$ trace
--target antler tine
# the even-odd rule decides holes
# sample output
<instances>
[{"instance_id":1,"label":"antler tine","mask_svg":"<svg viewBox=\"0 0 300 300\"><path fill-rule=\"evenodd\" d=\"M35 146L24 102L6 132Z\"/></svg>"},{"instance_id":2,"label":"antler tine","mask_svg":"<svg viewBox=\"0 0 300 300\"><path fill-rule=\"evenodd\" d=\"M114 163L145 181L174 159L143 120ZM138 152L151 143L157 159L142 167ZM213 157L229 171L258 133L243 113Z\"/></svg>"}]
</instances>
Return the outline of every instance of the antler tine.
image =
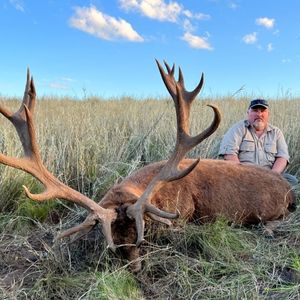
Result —
<instances>
[{"instance_id":1,"label":"antler tine","mask_svg":"<svg viewBox=\"0 0 300 300\"><path fill-rule=\"evenodd\" d=\"M24 105L25 107L26 105L33 114L35 106L36 98L36 91L34 83L33 77L30 76L30 70L28 67L27 70L26 83L25 88L22 102L18 111L16 112L21 115L24 120L25 116L25 114Z\"/></svg>"},{"instance_id":2,"label":"antler tine","mask_svg":"<svg viewBox=\"0 0 300 300\"><path fill-rule=\"evenodd\" d=\"M0 113L3 115L13 123L17 122L15 117L12 116L17 114L24 119L25 115L24 109L24 105L26 105L32 112L34 107L35 101L35 95L36 97L34 82L33 83L33 78L30 79L30 71L28 67L27 70L27 76L23 100L18 111L14 114L10 111L4 107L0 106ZM20 137L19 130L18 132L18 133Z\"/></svg>"},{"instance_id":3,"label":"antler tine","mask_svg":"<svg viewBox=\"0 0 300 300\"><path fill-rule=\"evenodd\" d=\"M111 231L111 223L117 218L117 213L112 209L105 209L91 199L64 184L55 177L44 165L41 159L37 142L33 117L33 112L35 104L36 92L33 80L30 76L29 69L27 70L27 80L23 100L21 106L17 112L12 113L0 106L0 112L12 122L18 134L22 144L25 156L21 158L11 157L0 153L0 163L22 170L32 175L40 181L45 186L45 190L39 194L32 194L27 187L23 186L27 196L33 200L38 201L43 201L58 198L64 199L82 206L90 211L87 221L79 225L72 229L67 230L62 236L68 236L79 231L86 231L87 228L91 228L99 222L101 223L103 232L109 246L113 251L115 248L113 241Z\"/></svg>"},{"instance_id":4,"label":"antler tine","mask_svg":"<svg viewBox=\"0 0 300 300\"><path fill-rule=\"evenodd\" d=\"M196 136L190 138L191 149L197 145L207 138L214 132L217 130L221 121L221 114L219 110L216 106L209 104L206 105L210 107L213 109L214 114L214 118L210 126L202 132Z\"/></svg>"},{"instance_id":5,"label":"antler tine","mask_svg":"<svg viewBox=\"0 0 300 300\"><path fill-rule=\"evenodd\" d=\"M157 59L156 61L157 65L162 78L165 85L167 89L172 97L172 99L174 95L175 97L176 91L175 83L176 84L174 77L174 66L176 65L173 65L173 69L171 70L168 64L165 61L165 65L168 71L168 74L166 73L161 65Z\"/></svg>"},{"instance_id":6,"label":"antler tine","mask_svg":"<svg viewBox=\"0 0 300 300\"><path fill-rule=\"evenodd\" d=\"M9 110L5 108L0 104L0 113L8 119L10 119L12 115L12 114Z\"/></svg>"},{"instance_id":7,"label":"antler tine","mask_svg":"<svg viewBox=\"0 0 300 300\"><path fill-rule=\"evenodd\" d=\"M172 70L169 65L165 60L164 63L168 72L169 75L173 77L174 76L175 68L175 64L172 65Z\"/></svg>"},{"instance_id":8,"label":"antler tine","mask_svg":"<svg viewBox=\"0 0 300 300\"><path fill-rule=\"evenodd\" d=\"M185 87L184 81L184 77L182 73L180 66L179 69L179 76L178 83L180 86L186 102L192 102L200 92L203 86L204 82L204 75L202 72L200 80L197 86L191 91L187 91Z\"/></svg>"},{"instance_id":9,"label":"antler tine","mask_svg":"<svg viewBox=\"0 0 300 300\"><path fill-rule=\"evenodd\" d=\"M27 68L27 72L26 81L25 89L23 97L23 99L22 103L26 105L28 105L28 101L30 94L29 96L29 91L31 87L31 81L30 70L31 69Z\"/></svg>"},{"instance_id":10,"label":"antler tine","mask_svg":"<svg viewBox=\"0 0 300 300\"><path fill-rule=\"evenodd\" d=\"M179 66L179 72L178 83L180 83L180 85L184 87L184 79L181 68Z\"/></svg>"},{"instance_id":11,"label":"antler tine","mask_svg":"<svg viewBox=\"0 0 300 300\"><path fill-rule=\"evenodd\" d=\"M195 160L192 164L183 170L179 170L178 168L180 161L184 158L185 154L193 148L204 139L211 135L218 127L221 119L219 111L215 106L209 105L214 110L214 118L210 126L201 133L194 137L191 137L189 131L189 119L191 104L195 97L199 92L203 84L203 73L199 83L192 93L185 91L183 75L180 68L178 82L174 81L173 73L171 77L166 62L165 64L169 74L166 74L157 60L156 60L160 73L165 84L173 99L176 108L177 124L177 139L174 151L168 161L156 176L151 181L137 202L127 208L127 215L131 218L135 219L138 237L137 242L138 247L143 242L144 238L144 222L143 217L144 213L150 213L149 216L154 215L158 216L160 218L165 218L169 219L176 218L177 214L165 212L157 208L150 203L152 198L158 190L162 188L167 183L182 178L190 173L197 165L200 159Z\"/></svg>"},{"instance_id":12,"label":"antler tine","mask_svg":"<svg viewBox=\"0 0 300 300\"><path fill-rule=\"evenodd\" d=\"M29 103L25 105L29 106L28 107L28 109L32 112L30 113L34 113L34 111L36 100L36 91L33 77L31 77L30 84L30 88L28 92L29 97L28 100L29 98Z\"/></svg>"},{"instance_id":13,"label":"antler tine","mask_svg":"<svg viewBox=\"0 0 300 300\"><path fill-rule=\"evenodd\" d=\"M200 80L198 84L194 90L190 92L186 91L185 90L186 96L191 100L189 101L193 101L200 92L203 86L204 82L204 75L202 72Z\"/></svg>"}]
</instances>

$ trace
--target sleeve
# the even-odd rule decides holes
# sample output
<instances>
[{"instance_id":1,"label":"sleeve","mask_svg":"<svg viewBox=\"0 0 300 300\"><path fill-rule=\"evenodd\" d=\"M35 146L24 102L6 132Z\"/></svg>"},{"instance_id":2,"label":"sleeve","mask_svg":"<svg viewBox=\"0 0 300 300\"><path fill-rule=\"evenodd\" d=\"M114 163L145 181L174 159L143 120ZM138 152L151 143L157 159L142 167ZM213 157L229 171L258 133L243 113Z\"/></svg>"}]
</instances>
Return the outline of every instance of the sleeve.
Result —
<instances>
[{"instance_id":1,"label":"sleeve","mask_svg":"<svg viewBox=\"0 0 300 300\"><path fill-rule=\"evenodd\" d=\"M243 137L245 133L245 129L244 121L242 124L238 123L231 127L225 134L221 142L219 152L219 156L224 156L225 154L229 154L238 155L240 147Z\"/></svg>"},{"instance_id":2,"label":"sleeve","mask_svg":"<svg viewBox=\"0 0 300 300\"><path fill-rule=\"evenodd\" d=\"M277 150L276 157L282 157L286 159L289 162L290 157L289 156L288 147L283 134L281 130L279 129L277 129Z\"/></svg>"}]
</instances>

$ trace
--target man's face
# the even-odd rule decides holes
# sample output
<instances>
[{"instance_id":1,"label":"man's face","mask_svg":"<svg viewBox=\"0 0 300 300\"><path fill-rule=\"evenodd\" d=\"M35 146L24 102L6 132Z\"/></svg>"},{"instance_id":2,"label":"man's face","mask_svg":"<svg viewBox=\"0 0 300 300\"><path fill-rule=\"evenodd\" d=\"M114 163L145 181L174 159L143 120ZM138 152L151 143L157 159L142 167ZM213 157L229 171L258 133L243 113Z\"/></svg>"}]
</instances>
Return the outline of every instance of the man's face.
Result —
<instances>
[{"instance_id":1,"label":"man's face","mask_svg":"<svg viewBox=\"0 0 300 300\"><path fill-rule=\"evenodd\" d=\"M267 126L269 119L269 109L266 108L261 106L257 106L259 107L250 108L247 113L248 113L248 120L253 127L258 131L264 130Z\"/></svg>"}]
</instances>

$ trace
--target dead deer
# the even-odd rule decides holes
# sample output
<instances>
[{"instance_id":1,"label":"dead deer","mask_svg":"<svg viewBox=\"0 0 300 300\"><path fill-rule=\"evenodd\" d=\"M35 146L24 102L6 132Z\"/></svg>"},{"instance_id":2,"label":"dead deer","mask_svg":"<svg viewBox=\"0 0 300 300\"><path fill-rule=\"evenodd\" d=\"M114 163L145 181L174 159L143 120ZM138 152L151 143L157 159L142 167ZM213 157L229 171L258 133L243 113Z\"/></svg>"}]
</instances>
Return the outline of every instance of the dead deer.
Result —
<instances>
[{"instance_id":1,"label":"dead deer","mask_svg":"<svg viewBox=\"0 0 300 300\"><path fill-rule=\"evenodd\" d=\"M132 270L137 271L142 267L137 258L139 257L139 247L144 239L145 216L159 222L171 225L171 220L179 217L188 221L207 222L221 215L226 217L230 221L242 224L253 224L270 221L277 220L287 215L294 206L295 200L288 182L279 175L273 172L257 166L243 165L220 160L202 159L188 159L184 158L189 151L208 137L218 128L221 118L219 110L215 106L209 105L213 110L215 116L210 126L200 134L192 137L189 132L189 116L192 103L201 90L203 83L203 73L197 87L192 92L186 91L183 75L180 68L178 81L174 77L175 67L170 68L165 62L166 72L157 60L158 67L165 85L174 102L177 120L177 138L174 151L168 160L150 164L138 170L110 189L99 203L65 185L46 169L41 159L36 138L33 116L36 99L36 92L34 82L28 72L23 101L18 111L14 113L0 106L0 113L11 121L17 131L23 147L24 155L21 159L0 154L0 163L25 171L35 177L45 186L45 191L39 194L32 194L27 187L23 186L27 196L36 201L43 201L55 198L64 199L75 203L87 209L89 213L84 222L60 234L59 238L70 236L75 233L87 233L100 222L103 233L109 248L113 250L121 244L127 254L128 260L135 260Z\"/></svg>"}]
</instances>

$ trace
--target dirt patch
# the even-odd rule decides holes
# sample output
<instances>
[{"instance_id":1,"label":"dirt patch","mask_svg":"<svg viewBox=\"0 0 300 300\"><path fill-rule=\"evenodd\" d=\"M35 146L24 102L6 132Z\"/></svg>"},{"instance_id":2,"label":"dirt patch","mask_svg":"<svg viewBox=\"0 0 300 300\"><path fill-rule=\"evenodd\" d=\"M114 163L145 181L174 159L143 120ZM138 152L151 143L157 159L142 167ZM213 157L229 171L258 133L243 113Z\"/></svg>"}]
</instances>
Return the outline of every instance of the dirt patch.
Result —
<instances>
[{"instance_id":1,"label":"dirt patch","mask_svg":"<svg viewBox=\"0 0 300 300\"><path fill-rule=\"evenodd\" d=\"M34 231L28 237L24 237L16 235L6 234L1 236L0 247L0 286L3 288L9 288L22 285L23 286L32 285L35 280L39 277L41 272L37 266L42 261L49 255L49 250L53 243L53 234L49 232Z\"/></svg>"}]
</instances>

